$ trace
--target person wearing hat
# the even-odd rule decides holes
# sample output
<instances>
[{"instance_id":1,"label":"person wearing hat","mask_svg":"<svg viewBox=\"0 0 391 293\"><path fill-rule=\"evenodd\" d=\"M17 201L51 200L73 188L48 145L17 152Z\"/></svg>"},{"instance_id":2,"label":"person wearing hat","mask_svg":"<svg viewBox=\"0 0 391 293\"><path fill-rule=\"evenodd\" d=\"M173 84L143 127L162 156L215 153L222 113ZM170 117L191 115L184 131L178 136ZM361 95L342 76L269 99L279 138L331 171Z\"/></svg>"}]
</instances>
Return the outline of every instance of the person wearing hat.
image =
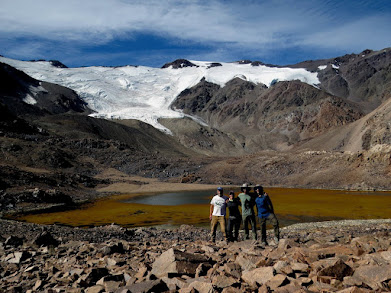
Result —
<instances>
[{"instance_id":1,"label":"person wearing hat","mask_svg":"<svg viewBox=\"0 0 391 293\"><path fill-rule=\"evenodd\" d=\"M241 203L242 213L242 218L245 234L245 239L249 239L249 224L251 224L252 230L253 240L257 240L256 224L254 210L253 211L254 202L252 198L249 194L251 187L250 188L246 182L245 184L243 184L241 188L241 192L238 196L239 199Z\"/></svg>"},{"instance_id":2,"label":"person wearing hat","mask_svg":"<svg viewBox=\"0 0 391 293\"><path fill-rule=\"evenodd\" d=\"M263 187L258 184L254 189L258 197L254 200L257 208L258 220L260 224L261 228L261 241L262 245L267 245L266 236L266 221L270 221L273 226L274 230L274 240L277 245L279 241L279 224L277 218L274 213L274 209L270 198L266 192L264 192Z\"/></svg>"},{"instance_id":3,"label":"person wearing hat","mask_svg":"<svg viewBox=\"0 0 391 293\"><path fill-rule=\"evenodd\" d=\"M211 231L211 240L215 243L217 227L218 223L220 225L220 229L223 235L225 241L226 240L227 242L226 228L225 230L226 224L226 209L228 198L228 197L223 195L223 190L222 186L217 188L217 193L212 199L210 203L210 209Z\"/></svg>"}]
</instances>

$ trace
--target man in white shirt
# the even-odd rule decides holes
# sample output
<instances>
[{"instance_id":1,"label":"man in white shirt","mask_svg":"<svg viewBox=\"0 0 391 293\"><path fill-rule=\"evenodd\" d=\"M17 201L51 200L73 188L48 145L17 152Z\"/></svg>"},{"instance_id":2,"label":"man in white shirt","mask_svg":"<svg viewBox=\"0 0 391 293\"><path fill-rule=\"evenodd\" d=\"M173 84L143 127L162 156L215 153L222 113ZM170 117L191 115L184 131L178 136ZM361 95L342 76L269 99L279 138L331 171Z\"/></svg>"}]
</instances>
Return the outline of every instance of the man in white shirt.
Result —
<instances>
[{"instance_id":1,"label":"man in white shirt","mask_svg":"<svg viewBox=\"0 0 391 293\"><path fill-rule=\"evenodd\" d=\"M218 224L220 224L220 229L222 233L225 240L227 239L226 231L225 226L226 228L226 219L225 217L226 213L226 209L228 197L223 195L223 190L222 186L217 188L217 193L212 199L210 203L210 209L211 231L211 239L214 243L215 242L217 227Z\"/></svg>"}]
</instances>

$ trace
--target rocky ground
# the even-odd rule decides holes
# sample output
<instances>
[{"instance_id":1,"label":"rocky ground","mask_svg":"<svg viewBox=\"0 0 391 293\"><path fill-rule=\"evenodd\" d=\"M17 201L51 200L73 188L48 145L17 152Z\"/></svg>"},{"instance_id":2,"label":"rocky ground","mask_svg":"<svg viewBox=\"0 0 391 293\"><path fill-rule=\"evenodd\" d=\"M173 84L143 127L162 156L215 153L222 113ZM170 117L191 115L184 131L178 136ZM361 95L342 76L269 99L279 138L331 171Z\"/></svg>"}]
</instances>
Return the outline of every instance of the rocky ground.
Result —
<instances>
[{"instance_id":1,"label":"rocky ground","mask_svg":"<svg viewBox=\"0 0 391 293\"><path fill-rule=\"evenodd\" d=\"M207 229L184 226L171 230L151 228L126 229L115 225L86 229L81 229L56 226L45 226L2 220L0 225L2 233L0 239L1 292L382 292L391 291L391 220L350 221L297 224L281 229L281 239L278 245L273 244L272 235L268 232L269 245L264 247L249 240L227 243L221 241L210 243Z\"/></svg>"}]
</instances>

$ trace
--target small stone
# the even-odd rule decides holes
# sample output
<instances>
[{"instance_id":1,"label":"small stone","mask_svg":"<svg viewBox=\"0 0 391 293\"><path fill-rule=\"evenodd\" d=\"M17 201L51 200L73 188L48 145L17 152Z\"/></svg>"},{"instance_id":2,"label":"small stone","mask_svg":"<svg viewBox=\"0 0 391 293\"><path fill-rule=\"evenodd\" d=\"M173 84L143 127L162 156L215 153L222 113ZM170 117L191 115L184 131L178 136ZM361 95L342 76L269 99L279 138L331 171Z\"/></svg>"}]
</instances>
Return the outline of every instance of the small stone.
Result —
<instances>
[{"instance_id":1,"label":"small stone","mask_svg":"<svg viewBox=\"0 0 391 293\"><path fill-rule=\"evenodd\" d=\"M212 268L212 265L208 263L202 263L197 267L195 276L198 277L202 276L206 276L208 272L208 270Z\"/></svg>"},{"instance_id":2,"label":"small stone","mask_svg":"<svg viewBox=\"0 0 391 293\"><path fill-rule=\"evenodd\" d=\"M307 287L313 283L313 280L312 279L307 277L302 277L304 278L299 278L298 281L299 284L303 286Z\"/></svg>"},{"instance_id":3,"label":"small stone","mask_svg":"<svg viewBox=\"0 0 391 293\"><path fill-rule=\"evenodd\" d=\"M236 263L226 263L223 268L224 272L229 275L233 276L234 278L238 279L240 278L242 273L242 269L241 266Z\"/></svg>"},{"instance_id":4,"label":"small stone","mask_svg":"<svg viewBox=\"0 0 391 293\"><path fill-rule=\"evenodd\" d=\"M276 274L278 275L273 276L270 280L266 282L266 284L270 289L274 290L279 287L285 286L285 285L289 284L289 281L286 276L281 274Z\"/></svg>"},{"instance_id":5,"label":"small stone","mask_svg":"<svg viewBox=\"0 0 391 293\"><path fill-rule=\"evenodd\" d=\"M20 263L25 260L29 259L31 256L31 254L27 252L23 251L24 252L15 252L10 254L6 257L6 261L9 263L19 264Z\"/></svg>"},{"instance_id":6,"label":"small stone","mask_svg":"<svg viewBox=\"0 0 391 293\"><path fill-rule=\"evenodd\" d=\"M256 268L256 264L254 263L247 257L243 254L239 254L235 261L236 264L240 265L243 271L248 271Z\"/></svg>"},{"instance_id":7,"label":"small stone","mask_svg":"<svg viewBox=\"0 0 391 293\"><path fill-rule=\"evenodd\" d=\"M291 267L294 272L307 272L309 267L307 264L295 262L291 264Z\"/></svg>"},{"instance_id":8,"label":"small stone","mask_svg":"<svg viewBox=\"0 0 391 293\"><path fill-rule=\"evenodd\" d=\"M41 280L37 280L33 288L34 291L36 291L42 287L43 285L43 281Z\"/></svg>"},{"instance_id":9,"label":"small stone","mask_svg":"<svg viewBox=\"0 0 391 293\"><path fill-rule=\"evenodd\" d=\"M124 290L128 290L128 291L133 293L146 292L164 292L169 290L166 284L161 280L154 280L150 281L147 281L130 285L119 289L121 293Z\"/></svg>"},{"instance_id":10,"label":"small stone","mask_svg":"<svg viewBox=\"0 0 391 293\"><path fill-rule=\"evenodd\" d=\"M190 283L189 287L187 289L193 290L194 288L195 292L204 293L211 293L215 292L213 288L213 285L209 282L193 281L195 282ZM191 290L190 292L192 292Z\"/></svg>"},{"instance_id":11,"label":"small stone","mask_svg":"<svg viewBox=\"0 0 391 293\"><path fill-rule=\"evenodd\" d=\"M219 288L220 290L224 288L233 286L235 284L239 282L232 277L231 277L223 275L216 275L218 276L214 276L212 280L212 283L215 288Z\"/></svg>"},{"instance_id":12,"label":"small stone","mask_svg":"<svg viewBox=\"0 0 391 293\"><path fill-rule=\"evenodd\" d=\"M100 293L105 292L105 290L104 286L100 285L96 285L85 289L85 293Z\"/></svg>"}]
</instances>

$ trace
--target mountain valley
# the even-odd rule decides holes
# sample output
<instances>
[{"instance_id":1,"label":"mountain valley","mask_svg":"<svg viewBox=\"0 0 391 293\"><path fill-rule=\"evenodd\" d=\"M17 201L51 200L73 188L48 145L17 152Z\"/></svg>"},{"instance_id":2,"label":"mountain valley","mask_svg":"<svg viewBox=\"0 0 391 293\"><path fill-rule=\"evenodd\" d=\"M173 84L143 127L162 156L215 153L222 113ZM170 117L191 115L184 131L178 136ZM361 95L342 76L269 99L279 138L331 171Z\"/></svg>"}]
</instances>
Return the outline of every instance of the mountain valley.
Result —
<instances>
[{"instance_id":1,"label":"mountain valley","mask_svg":"<svg viewBox=\"0 0 391 293\"><path fill-rule=\"evenodd\" d=\"M155 100L140 95L133 111L146 114L150 108L157 123L121 117L103 120L90 103L98 106L98 100L87 99L77 89L90 87L88 80L82 85L81 75L76 77L75 88L60 85L35 77L48 75L49 71L34 74L22 68L35 68L37 62L8 61L6 57L1 59L0 115L1 161L0 197L2 211L16 208L26 201L57 203L82 201L100 196L96 187L113 183L115 179L98 177L106 170L113 169L131 176L139 176L173 182L225 185L240 185L244 182L269 186L335 189L390 190L391 160L391 48L378 51L367 51L326 60L309 61L285 67L269 67L288 77L289 70L299 68L318 77L319 84L308 83L292 76L285 80L268 78L267 85L253 78L255 67L270 70L259 62L240 62L229 64L210 63L208 68L203 68L203 63L180 61L160 69L139 69L145 71L163 72L168 84L168 76L191 79L190 87L186 87L170 102L148 106ZM224 70L245 68L242 75L234 74L224 83L213 82ZM69 76L71 69L54 67L51 63L43 62L46 68L52 68L59 75L51 79L60 79L62 74ZM120 108L123 97L117 98L113 89L114 101L97 93L112 110L116 102ZM128 87L137 92L137 80L127 80ZM183 81L178 80L175 92L184 87ZM91 68L98 76L101 71L115 69Z\"/></svg>"}]
</instances>

